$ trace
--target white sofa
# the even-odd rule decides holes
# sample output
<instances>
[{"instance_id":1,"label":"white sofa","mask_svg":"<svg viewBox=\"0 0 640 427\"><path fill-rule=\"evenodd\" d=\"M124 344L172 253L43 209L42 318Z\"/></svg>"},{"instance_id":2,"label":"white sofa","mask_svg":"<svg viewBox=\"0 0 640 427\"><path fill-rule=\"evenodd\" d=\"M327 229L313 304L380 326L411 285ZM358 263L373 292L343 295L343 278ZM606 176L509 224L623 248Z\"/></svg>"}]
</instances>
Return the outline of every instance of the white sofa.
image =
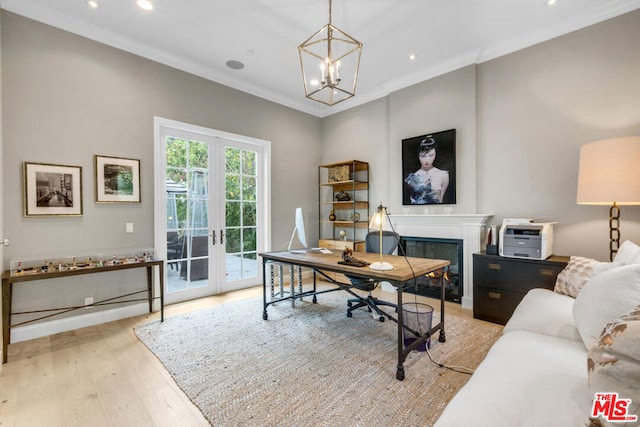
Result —
<instances>
[{"instance_id":1,"label":"white sofa","mask_svg":"<svg viewBox=\"0 0 640 427\"><path fill-rule=\"evenodd\" d=\"M571 291L576 297L561 294L563 288L556 283L556 292L544 289L532 289L519 304L500 337L464 387L453 398L436 423L435 427L515 427L519 426L560 427L610 425L602 415L596 421L590 418L595 392L617 392L621 398L632 399L627 408L629 415L640 415L640 264L604 263L573 256L567 268L557 278L582 282ZM616 343L602 338L609 327L621 324L620 318L624 319L625 333L616 335ZM601 363L603 350L608 356L618 357L614 364ZM638 426L638 422L610 424L617 426ZM585 260L589 267L585 275L584 265ZM575 268L582 261L582 267Z\"/></svg>"}]
</instances>

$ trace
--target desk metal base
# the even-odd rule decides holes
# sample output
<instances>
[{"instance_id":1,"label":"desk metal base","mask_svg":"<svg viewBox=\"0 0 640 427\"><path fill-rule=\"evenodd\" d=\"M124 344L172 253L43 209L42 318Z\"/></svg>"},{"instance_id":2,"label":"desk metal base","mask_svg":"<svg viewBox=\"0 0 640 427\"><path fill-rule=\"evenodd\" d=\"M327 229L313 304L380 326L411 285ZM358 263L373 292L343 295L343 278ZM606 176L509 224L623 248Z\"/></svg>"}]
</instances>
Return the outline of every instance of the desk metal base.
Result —
<instances>
[{"instance_id":1,"label":"desk metal base","mask_svg":"<svg viewBox=\"0 0 640 427\"><path fill-rule=\"evenodd\" d=\"M364 268L360 270L353 271L353 267L344 268L333 260L325 262L309 262L293 255L289 256L285 253L265 253L261 254L263 261L263 320L268 320L267 306L278 302L308 296L312 296L312 302L317 304L317 295L330 292L344 291L358 298L362 298L352 290L355 285L340 282L329 276L326 271L352 275L358 275L363 278L373 277L379 279L371 270ZM446 337L444 328L445 318L445 297L444 274L438 274L441 288L440 321L424 334L415 331L404 325L403 312L403 292L413 286L412 280L393 280L394 273L380 280L389 281L397 289L397 318L383 311L384 316L397 324L397 343L398 357L396 378L402 381L405 377L404 363L409 353L421 345L426 345L427 340L439 331L438 342L446 342ZM302 291L301 287L298 292L293 292L294 287L292 282L292 292L286 296L281 294L279 298L275 298L272 291L271 299L267 301L267 268L273 263L287 263L300 267L310 268L313 272L312 290ZM337 287L329 289L318 291L316 284L317 275L320 275ZM430 269L426 267L415 273L419 275L447 268L448 261L444 261L435 268ZM405 348L403 340L403 330L415 335L417 339ZM401 257L394 257L396 261L405 259Z\"/></svg>"}]
</instances>

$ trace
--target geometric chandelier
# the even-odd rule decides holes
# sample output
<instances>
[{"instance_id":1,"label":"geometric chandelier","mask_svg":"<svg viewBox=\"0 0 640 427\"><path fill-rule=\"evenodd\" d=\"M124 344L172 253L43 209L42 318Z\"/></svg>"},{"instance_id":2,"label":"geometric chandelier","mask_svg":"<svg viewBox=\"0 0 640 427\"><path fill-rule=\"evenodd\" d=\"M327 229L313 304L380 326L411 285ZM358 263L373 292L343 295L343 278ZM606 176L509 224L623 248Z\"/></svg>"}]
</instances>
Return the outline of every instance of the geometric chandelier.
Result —
<instances>
[{"instance_id":1,"label":"geometric chandelier","mask_svg":"<svg viewBox=\"0 0 640 427\"><path fill-rule=\"evenodd\" d=\"M354 96L362 48L363 44L339 29L332 25L332 1L329 0L329 23L323 27L305 41L298 47L306 97L330 106L336 104Z\"/></svg>"}]
</instances>

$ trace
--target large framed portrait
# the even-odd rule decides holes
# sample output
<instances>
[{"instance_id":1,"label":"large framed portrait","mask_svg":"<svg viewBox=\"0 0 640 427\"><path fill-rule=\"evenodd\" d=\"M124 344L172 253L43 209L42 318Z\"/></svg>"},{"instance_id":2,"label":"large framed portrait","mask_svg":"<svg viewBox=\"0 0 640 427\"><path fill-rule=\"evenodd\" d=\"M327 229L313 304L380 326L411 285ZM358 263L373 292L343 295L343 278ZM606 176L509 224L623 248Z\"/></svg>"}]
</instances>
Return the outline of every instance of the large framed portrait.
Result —
<instances>
[{"instance_id":1,"label":"large framed portrait","mask_svg":"<svg viewBox=\"0 0 640 427\"><path fill-rule=\"evenodd\" d=\"M25 217L46 216L82 216L82 206L82 166L72 166L24 162L23 167L24 203L24 213Z\"/></svg>"},{"instance_id":2,"label":"large framed portrait","mask_svg":"<svg viewBox=\"0 0 640 427\"><path fill-rule=\"evenodd\" d=\"M456 158L455 154L456 136L456 129L451 129L408 138L402 140L402 159L403 205L456 204Z\"/></svg>"},{"instance_id":3,"label":"large framed portrait","mask_svg":"<svg viewBox=\"0 0 640 427\"><path fill-rule=\"evenodd\" d=\"M140 190L140 161L135 159L95 155L95 199L97 203L141 203Z\"/></svg>"}]
</instances>

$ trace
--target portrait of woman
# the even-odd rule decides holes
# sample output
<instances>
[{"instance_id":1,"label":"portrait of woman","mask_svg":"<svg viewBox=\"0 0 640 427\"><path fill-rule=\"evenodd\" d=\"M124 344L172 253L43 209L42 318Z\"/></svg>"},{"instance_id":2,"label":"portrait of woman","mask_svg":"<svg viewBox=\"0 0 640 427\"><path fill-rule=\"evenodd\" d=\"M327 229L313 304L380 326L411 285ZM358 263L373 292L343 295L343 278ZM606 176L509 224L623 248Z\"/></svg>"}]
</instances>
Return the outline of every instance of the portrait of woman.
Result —
<instances>
[{"instance_id":1,"label":"portrait of woman","mask_svg":"<svg viewBox=\"0 0 640 427\"><path fill-rule=\"evenodd\" d=\"M402 140L403 160L403 205L455 204L455 129Z\"/></svg>"}]
</instances>

